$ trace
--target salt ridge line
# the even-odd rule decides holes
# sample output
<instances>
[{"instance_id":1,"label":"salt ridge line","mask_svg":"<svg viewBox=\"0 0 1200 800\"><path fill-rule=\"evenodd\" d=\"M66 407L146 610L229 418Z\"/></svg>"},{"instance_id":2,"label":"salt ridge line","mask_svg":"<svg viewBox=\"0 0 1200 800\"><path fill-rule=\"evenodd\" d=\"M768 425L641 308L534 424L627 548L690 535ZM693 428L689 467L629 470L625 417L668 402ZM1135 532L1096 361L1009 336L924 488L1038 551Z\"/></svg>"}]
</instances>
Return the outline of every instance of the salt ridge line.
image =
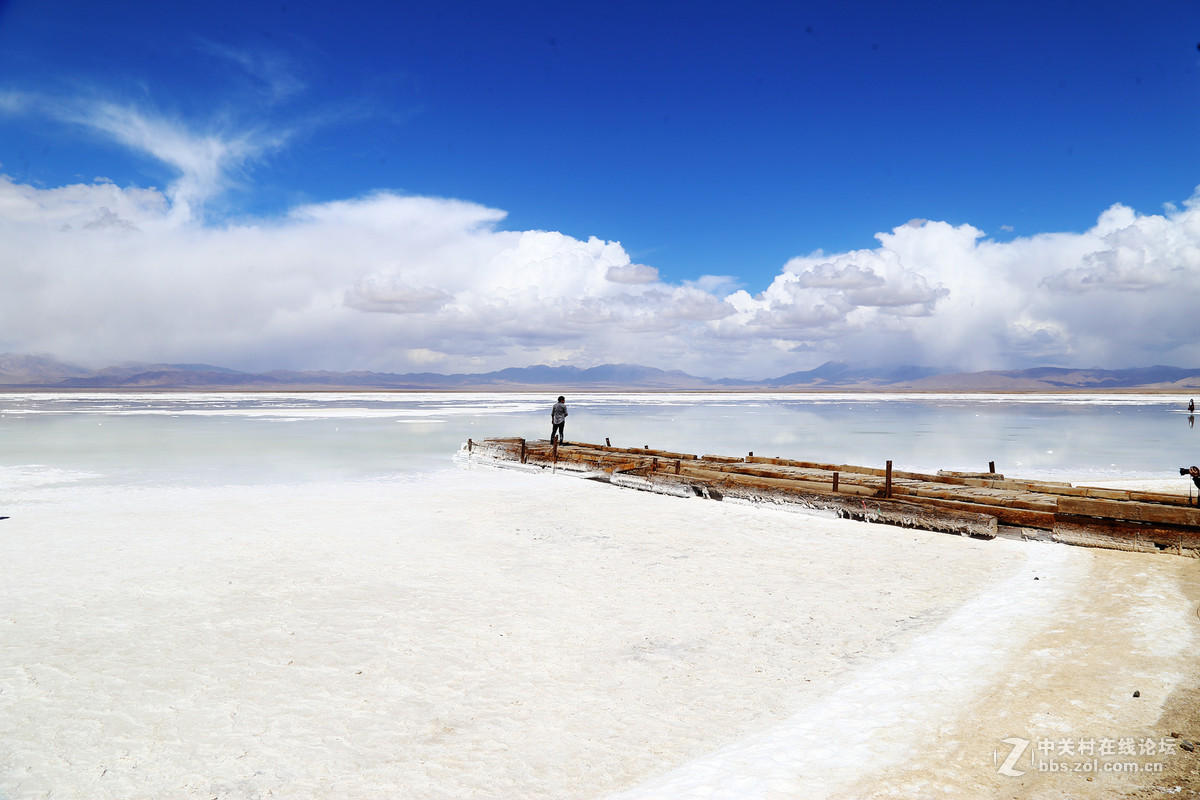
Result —
<instances>
[{"instance_id":1,"label":"salt ridge line","mask_svg":"<svg viewBox=\"0 0 1200 800\"><path fill-rule=\"evenodd\" d=\"M881 664L869 666L823 700L801 710L781 724L723 748L622 793L610 796L609 800L682 800L690 797L711 800L746 800L784 793L812 800L828 797L871 775L905 763L912 755L935 745L939 722L958 713L989 686L1001 680L1006 662L996 654L1020 651L1020 645L1054 622L1053 608L1075 596L1088 570L1065 549L1042 543L1029 543L1026 562L1013 575L970 601L935 630L918 638L906 651Z\"/></svg>"}]
</instances>

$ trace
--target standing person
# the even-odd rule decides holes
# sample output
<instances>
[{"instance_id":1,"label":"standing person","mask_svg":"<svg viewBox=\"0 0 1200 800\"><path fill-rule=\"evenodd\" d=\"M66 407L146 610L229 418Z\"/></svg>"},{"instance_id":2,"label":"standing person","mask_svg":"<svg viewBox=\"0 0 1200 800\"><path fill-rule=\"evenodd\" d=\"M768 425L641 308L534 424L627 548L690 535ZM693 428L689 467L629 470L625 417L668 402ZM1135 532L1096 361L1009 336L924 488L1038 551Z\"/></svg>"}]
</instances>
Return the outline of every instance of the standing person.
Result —
<instances>
[{"instance_id":1,"label":"standing person","mask_svg":"<svg viewBox=\"0 0 1200 800\"><path fill-rule=\"evenodd\" d=\"M564 397L560 395L552 409L552 432L550 441L553 445L557 434L560 444L567 444L563 441L565 420L568 415Z\"/></svg>"},{"instance_id":2,"label":"standing person","mask_svg":"<svg viewBox=\"0 0 1200 800\"><path fill-rule=\"evenodd\" d=\"M1188 408L1189 412L1189 414L1194 413L1195 407L1194 403L1194 399L1190 399L1189 402Z\"/></svg>"}]
</instances>

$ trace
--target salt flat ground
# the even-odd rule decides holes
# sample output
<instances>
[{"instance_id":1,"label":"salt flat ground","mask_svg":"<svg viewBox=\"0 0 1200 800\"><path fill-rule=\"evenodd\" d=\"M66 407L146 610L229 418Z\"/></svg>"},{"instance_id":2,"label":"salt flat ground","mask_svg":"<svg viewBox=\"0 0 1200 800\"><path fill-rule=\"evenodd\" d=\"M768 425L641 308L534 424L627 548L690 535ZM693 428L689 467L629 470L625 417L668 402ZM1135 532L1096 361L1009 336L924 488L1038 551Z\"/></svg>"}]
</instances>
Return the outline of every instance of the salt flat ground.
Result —
<instances>
[{"instance_id":1,"label":"salt flat ground","mask_svg":"<svg viewBox=\"0 0 1200 800\"><path fill-rule=\"evenodd\" d=\"M1163 752L1101 756L1096 763L1165 764L1184 797L1196 757L1164 741L1166 724L1193 724L1177 705L1197 684L1200 584L1195 560L1005 540L986 541L701 500L654 496L569 478L474 469L379 481L204 487L102 485L50 470L9 475L0 524L0 798L605 798L1104 797L1160 788L1161 776L1108 771L1046 772L1038 764L1084 760L1057 753L1063 743L1157 741Z\"/></svg>"}]
</instances>

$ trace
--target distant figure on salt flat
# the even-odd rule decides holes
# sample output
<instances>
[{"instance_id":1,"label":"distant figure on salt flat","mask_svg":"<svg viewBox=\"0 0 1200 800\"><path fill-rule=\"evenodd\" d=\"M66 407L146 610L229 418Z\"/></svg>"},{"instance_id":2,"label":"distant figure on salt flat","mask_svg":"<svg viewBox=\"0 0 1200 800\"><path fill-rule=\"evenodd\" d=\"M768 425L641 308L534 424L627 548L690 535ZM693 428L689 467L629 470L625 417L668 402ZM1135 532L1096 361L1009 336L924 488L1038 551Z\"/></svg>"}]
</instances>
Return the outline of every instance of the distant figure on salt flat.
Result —
<instances>
[{"instance_id":1,"label":"distant figure on salt flat","mask_svg":"<svg viewBox=\"0 0 1200 800\"><path fill-rule=\"evenodd\" d=\"M564 445L567 444L563 439L564 433L565 420L568 414L564 396L559 396L552 410L551 416L552 420L552 432L550 440L553 445L557 434L559 443Z\"/></svg>"},{"instance_id":2,"label":"distant figure on salt flat","mask_svg":"<svg viewBox=\"0 0 1200 800\"><path fill-rule=\"evenodd\" d=\"M1188 408L1189 414L1193 414L1195 409L1194 398L1189 400Z\"/></svg>"}]
</instances>

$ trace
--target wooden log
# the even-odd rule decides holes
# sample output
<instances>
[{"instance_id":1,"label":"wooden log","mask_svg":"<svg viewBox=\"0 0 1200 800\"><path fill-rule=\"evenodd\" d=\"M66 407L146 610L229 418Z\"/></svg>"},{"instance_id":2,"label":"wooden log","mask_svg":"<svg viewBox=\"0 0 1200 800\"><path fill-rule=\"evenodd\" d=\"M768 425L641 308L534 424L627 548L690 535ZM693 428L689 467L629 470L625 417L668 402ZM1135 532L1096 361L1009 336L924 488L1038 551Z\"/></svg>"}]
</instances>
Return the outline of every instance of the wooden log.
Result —
<instances>
[{"instance_id":1,"label":"wooden log","mask_svg":"<svg viewBox=\"0 0 1200 800\"><path fill-rule=\"evenodd\" d=\"M1076 490L1069 483L1060 482L1022 480L1004 480L1002 475L995 478L978 478L960 477L944 474L933 475L922 473L893 470L894 480L900 478L951 484L1003 488L1036 487L1052 488L1066 493L1083 495L1085 490ZM842 464L756 457L750 460L755 463L766 463L804 468L821 469L859 475L872 475L884 477L886 472L882 469Z\"/></svg>"},{"instance_id":2,"label":"wooden log","mask_svg":"<svg viewBox=\"0 0 1200 800\"><path fill-rule=\"evenodd\" d=\"M785 470L778 468L740 462L729 462L710 460L706 458L695 462L695 466L717 471L765 477L800 477L804 479L821 479L832 474L817 470L803 470L795 469Z\"/></svg>"},{"instance_id":3,"label":"wooden log","mask_svg":"<svg viewBox=\"0 0 1200 800\"><path fill-rule=\"evenodd\" d=\"M1121 490L1091 487L1079 487L1084 489L1084 496L1088 498L1126 501L1130 499L1130 492L1127 490Z\"/></svg>"},{"instance_id":4,"label":"wooden log","mask_svg":"<svg viewBox=\"0 0 1200 800\"><path fill-rule=\"evenodd\" d=\"M1125 550L1174 552L1181 555L1196 554L1200 549L1200 530L1073 515L1060 514L1056 520L1052 533L1056 540L1078 545L1106 547Z\"/></svg>"},{"instance_id":5,"label":"wooden log","mask_svg":"<svg viewBox=\"0 0 1200 800\"><path fill-rule=\"evenodd\" d=\"M957 471L939 470L936 477L963 478L969 478L990 481L999 480L1003 480L1004 476L993 471L985 472L963 472Z\"/></svg>"},{"instance_id":6,"label":"wooden log","mask_svg":"<svg viewBox=\"0 0 1200 800\"><path fill-rule=\"evenodd\" d=\"M754 475L747 475L735 472L729 472L682 464L680 475L698 479L720 487L735 485L750 487L756 486L774 491L821 492L832 494L832 484L819 481L812 481ZM844 485L839 488L842 493L866 497L874 497L878 493L873 489L865 487Z\"/></svg>"},{"instance_id":7,"label":"wooden log","mask_svg":"<svg viewBox=\"0 0 1200 800\"><path fill-rule=\"evenodd\" d=\"M881 484L874 476L852 475L847 478L836 472L811 469L783 468L753 464L732 464L703 461L695 463L697 467L734 474L758 477L769 479L811 481L829 484L832 492L833 475L838 474L839 488L852 486L857 488L846 490L850 492L872 496L881 493Z\"/></svg>"},{"instance_id":8,"label":"wooden log","mask_svg":"<svg viewBox=\"0 0 1200 800\"><path fill-rule=\"evenodd\" d=\"M874 468L841 464L833 464L822 462L801 461L790 459L761 457L745 458L746 463L765 464L831 471L835 470L859 474L871 474L882 475L884 471ZM706 459L711 457L705 455Z\"/></svg>"},{"instance_id":9,"label":"wooden log","mask_svg":"<svg viewBox=\"0 0 1200 800\"><path fill-rule=\"evenodd\" d=\"M1200 509L1183 507L1125 501L1117 501L1087 498L1064 498L1059 499L1058 509L1060 514L1067 515L1092 517L1191 527L1200 527Z\"/></svg>"},{"instance_id":10,"label":"wooden log","mask_svg":"<svg viewBox=\"0 0 1200 800\"><path fill-rule=\"evenodd\" d=\"M734 475L725 475L724 480L715 486L706 484L702 487L711 497L717 489L716 497L754 502L775 502L798 505L810 509L833 511L842 517L914 528L989 538L995 537L998 529L996 517L990 515L929 507L904 501L846 496L825 491L811 491L798 487L792 482L785 486L777 486L766 479L756 479L764 483L752 483ZM677 486L681 482L685 483L697 476L656 473L648 477L652 484Z\"/></svg>"},{"instance_id":11,"label":"wooden log","mask_svg":"<svg viewBox=\"0 0 1200 800\"><path fill-rule=\"evenodd\" d=\"M586 450L598 452L608 452L617 454L636 455L655 455L665 458L676 458L686 460L695 460L699 457L693 454L679 453L643 448L633 448L613 447L607 444L596 444L576 442L569 446L573 449Z\"/></svg>"},{"instance_id":12,"label":"wooden log","mask_svg":"<svg viewBox=\"0 0 1200 800\"><path fill-rule=\"evenodd\" d=\"M1016 527L1036 528L1046 530L1052 529L1055 519L1053 512L1015 508L999 505L974 503L966 501L929 498L923 498L919 504L947 510L990 515L996 518L1000 524Z\"/></svg>"},{"instance_id":13,"label":"wooden log","mask_svg":"<svg viewBox=\"0 0 1200 800\"><path fill-rule=\"evenodd\" d=\"M966 502L983 506L1032 510L1053 514L1057 510L1058 498L1028 493L998 492L956 492L941 488L935 488L928 485L904 485L894 491L895 495L907 497L917 501L934 500L942 500L960 502Z\"/></svg>"},{"instance_id":14,"label":"wooden log","mask_svg":"<svg viewBox=\"0 0 1200 800\"><path fill-rule=\"evenodd\" d=\"M1169 494L1154 492L1147 492L1131 490L1129 493L1129 499L1138 502L1143 502L1160 504L1165 505L1188 506L1193 505L1189 497L1181 494Z\"/></svg>"}]
</instances>

